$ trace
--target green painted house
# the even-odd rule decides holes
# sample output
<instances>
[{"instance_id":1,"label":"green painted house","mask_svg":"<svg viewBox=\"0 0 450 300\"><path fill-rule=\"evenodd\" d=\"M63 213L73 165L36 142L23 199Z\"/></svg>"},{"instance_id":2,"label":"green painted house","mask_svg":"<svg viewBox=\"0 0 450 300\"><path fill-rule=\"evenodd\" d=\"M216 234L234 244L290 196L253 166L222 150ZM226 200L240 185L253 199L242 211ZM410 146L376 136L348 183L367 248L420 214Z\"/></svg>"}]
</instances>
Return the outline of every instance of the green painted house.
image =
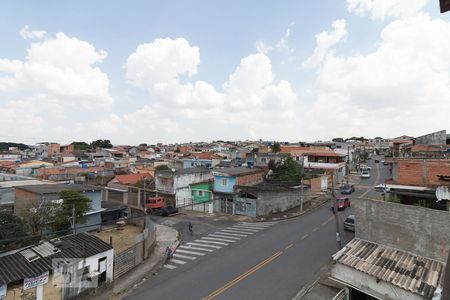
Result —
<instances>
[{"instance_id":1,"label":"green painted house","mask_svg":"<svg viewBox=\"0 0 450 300\"><path fill-rule=\"evenodd\" d=\"M213 198L212 191L213 183L211 182L202 182L204 183L200 183L192 184L190 185L191 189L192 199L194 203L199 203L211 201Z\"/></svg>"}]
</instances>

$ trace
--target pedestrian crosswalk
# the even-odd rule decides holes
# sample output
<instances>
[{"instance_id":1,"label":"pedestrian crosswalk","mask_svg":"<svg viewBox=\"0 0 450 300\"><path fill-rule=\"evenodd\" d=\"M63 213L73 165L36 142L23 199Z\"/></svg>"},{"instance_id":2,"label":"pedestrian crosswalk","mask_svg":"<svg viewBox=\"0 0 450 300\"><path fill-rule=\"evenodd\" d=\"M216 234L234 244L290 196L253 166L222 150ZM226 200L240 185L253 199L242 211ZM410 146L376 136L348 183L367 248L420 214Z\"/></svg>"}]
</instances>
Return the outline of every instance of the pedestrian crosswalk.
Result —
<instances>
[{"instance_id":1,"label":"pedestrian crosswalk","mask_svg":"<svg viewBox=\"0 0 450 300\"><path fill-rule=\"evenodd\" d=\"M276 224L278 222L251 223L247 222L241 222L239 223L207 235L193 241L182 243L175 251L172 258L163 267L170 270L176 269L179 266L183 265L198 258L232 244L236 243Z\"/></svg>"}]
</instances>

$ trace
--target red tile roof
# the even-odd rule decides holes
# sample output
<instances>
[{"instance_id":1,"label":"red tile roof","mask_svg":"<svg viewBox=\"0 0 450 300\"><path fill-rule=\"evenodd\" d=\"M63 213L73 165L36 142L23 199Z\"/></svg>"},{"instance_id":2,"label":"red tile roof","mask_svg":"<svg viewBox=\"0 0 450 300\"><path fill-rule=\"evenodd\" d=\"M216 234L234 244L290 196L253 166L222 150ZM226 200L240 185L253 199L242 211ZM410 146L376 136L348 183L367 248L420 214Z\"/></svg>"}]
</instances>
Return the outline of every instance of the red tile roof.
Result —
<instances>
[{"instance_id":1,"label":"red tile roof","mask_svg":"<svg viewBox=\"0 0 450 300\"><path fill-rule=\"evenodd\" d=\"M120 175L116 175L115 177L119 182L120 184L127 185L132 185L136 184L140 181L145 177L152 178L153 180L153 176L151 174L147 173L139 173L137 174L132 174Z\"/></svg>"}]
</instances>

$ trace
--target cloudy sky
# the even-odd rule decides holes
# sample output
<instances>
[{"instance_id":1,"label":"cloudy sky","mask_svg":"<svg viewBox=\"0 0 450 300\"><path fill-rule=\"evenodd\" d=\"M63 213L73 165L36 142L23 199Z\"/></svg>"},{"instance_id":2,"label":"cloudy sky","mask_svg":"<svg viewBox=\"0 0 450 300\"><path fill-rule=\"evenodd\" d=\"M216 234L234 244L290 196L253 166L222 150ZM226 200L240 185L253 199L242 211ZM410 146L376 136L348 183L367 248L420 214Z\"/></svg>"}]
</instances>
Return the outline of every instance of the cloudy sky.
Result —
<instances>
[{"instance_id":1,"label":"cloudy sky","mask_svg":"<svg viewBox=\"0 0 450 300\"><path fill-rule=\"evenodd\" d=\"M274 1L238 0L216 1L201 0L155 1L1 1L0 8L0 140L32 143L43 140L67 142L78 140L110 139L114 144L258 139L286 141L327 140L335 137L366 136L394 137L404 134L415 136L443 129L450 129L450 13L440 14L437 0L332 0L310 1L286 0Z\"/></svg>"}]
</instances>

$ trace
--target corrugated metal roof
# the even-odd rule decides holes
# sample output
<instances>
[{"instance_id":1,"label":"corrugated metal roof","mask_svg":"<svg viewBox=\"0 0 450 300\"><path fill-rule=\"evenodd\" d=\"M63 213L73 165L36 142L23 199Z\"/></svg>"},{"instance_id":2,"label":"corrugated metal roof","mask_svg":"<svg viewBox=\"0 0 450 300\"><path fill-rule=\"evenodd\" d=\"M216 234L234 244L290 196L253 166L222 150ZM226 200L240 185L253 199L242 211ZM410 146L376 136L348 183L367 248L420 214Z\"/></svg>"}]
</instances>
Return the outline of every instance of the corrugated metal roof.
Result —
<instances>
[{"instance_id":1,"label":"corrugated metal roof","mask_svg":"<svg viewBox=\"0 0 450 300\"><path fill-rule=\"evenodd\" d=\"M13 282L19 281L23 279L37 276L52 269L52 259L57 258L86 258L113 249L109 244L94 236L84 233L62 237L58 240L56 239L49 242L54 246L60 250L60 251L52 255L41 256L38 252L34 252L32 249L37 247L41 250L38 245L32 246L23 251L7 255L0 257L0 283L7 284ZM32 251L40 258L30 261L28 261L26 257L22 254L25 251ZM40 245L48 243L47 241Z\"/></svg>"},{"instance_id":2,"label":"corrugated metal roof","mask_svg":"<svg viewBox=\"0 0 450 300\"><path fill-rule=\"evenodd\" d=\"M414 255L406 252L378 244L355 238L342 249L332 257L340 263L394 285L403 289L430 299L439 284L443 269L443 264L439 262L427 258Z\"/></svg>"}]
</instances>

